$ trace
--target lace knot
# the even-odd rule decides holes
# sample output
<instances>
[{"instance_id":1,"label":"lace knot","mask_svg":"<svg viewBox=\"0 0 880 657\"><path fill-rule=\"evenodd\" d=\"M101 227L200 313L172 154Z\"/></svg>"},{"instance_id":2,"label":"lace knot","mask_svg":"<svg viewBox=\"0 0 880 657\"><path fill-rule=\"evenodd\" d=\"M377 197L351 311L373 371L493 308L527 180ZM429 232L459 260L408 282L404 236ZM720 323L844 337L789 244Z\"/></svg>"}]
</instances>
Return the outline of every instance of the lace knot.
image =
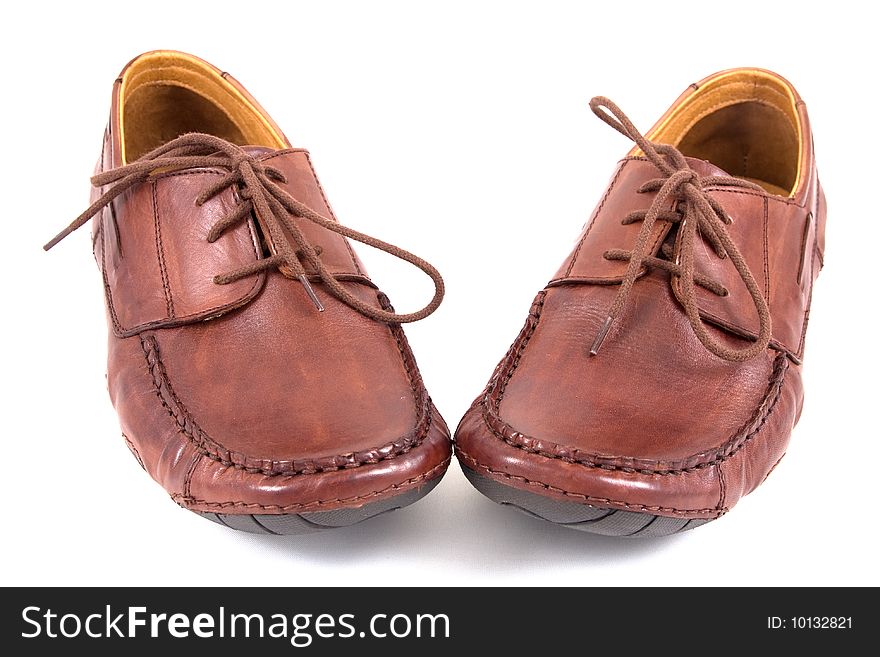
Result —
<instances>
[{"instance_id":1,"label":"lace knot","mask_svg":"<svg viewBox=\"0 0 880 657\"><path fill-rule=\"evenodd\" d=\"M702 184L702 179L698 172L688 167L689 168L677 170L682 174L683 179L679 186L684 188L686 185L690 185L698 192L702 192L703 185Z\"/></svg>"},{"instance_id":2,"label":"lace knot","mask_svg":"<svg viewBox=\"0 0 880 657\"><path fill-rule=\"evenodd\" d=\"M287 180L277 168L269 167L239 146L208 134L190 133L172 140L128 164L97 175L92 180L94 186L112 185L96 202L43 247L48 250L85 223L126 190L145 181L158 170L181 170L193 168L218 168L227 173L201 191L195 202L200 205L225 190L234 187L242 202L213 225L206 236L207 242L215 242L229 227L252 218L258 223L271 254L253 263L214 277L214 283L222 285L275 268L288 278L298 280L317 309L322 312L324 308L311 284L310 278L317 279L338 299L366 317L388 323L402 323L416 321L430 315L441 303L446 289L440 274L431 264L401 248L351 229L315 211L292 196L278 184ZM383 251L412 264L429 276L434 284L434 296L426 306L414 313L400 314L366 302L345 288L342 283L320 260L321 249L310 243L295 218L305 220L330 231ZM307 274L304 264L309 264L312 274Z\"/></svg>"},{"instance_id":3,"label":"lace knot","mask_svg":"<svg viewBox=\"0 0 880 657\"><path fill-rule=\"evenodd\" d=\"M638 192L657 192L649 209L630 213L621 223L628 224L640 221L642 225L632 250L613 249L604 253L605 259L629 261L620 283L620 287L590 348L591 356L598 353L614 322L625 306L635 281L646 266L666 270L680 285L672 285L673 293L685 311L693 331L707 350L725 360L742 361L755 357L767 348L772 332L770 312L765 299L750 269L726 229L731 220L721 206L705 189L709 184L745 188L764 192L759 185L737 178L719 175L704 177L690 167L684 155L671 145L654 143L645 138L616 104L604 97L594 97L590 103L591 110L604 122L633 141L660 173L660 177L643 184ZM729 257L748 291L758 314L759 326L758 334L750 345L741 349L729 348L709 332L697 303L695 286L699 286L719 296L727 296L728 291L723 285L704 276L694 270L694 244L701 238L706 239L714 248L719 258ZM662 247L660 253L669 259L664 259L651 252L652 244L649 239L657 220L678 224L678 232L672 248ZM675 211L667 210L672 201L675 205Z\"/></svg>"}]
</instances>

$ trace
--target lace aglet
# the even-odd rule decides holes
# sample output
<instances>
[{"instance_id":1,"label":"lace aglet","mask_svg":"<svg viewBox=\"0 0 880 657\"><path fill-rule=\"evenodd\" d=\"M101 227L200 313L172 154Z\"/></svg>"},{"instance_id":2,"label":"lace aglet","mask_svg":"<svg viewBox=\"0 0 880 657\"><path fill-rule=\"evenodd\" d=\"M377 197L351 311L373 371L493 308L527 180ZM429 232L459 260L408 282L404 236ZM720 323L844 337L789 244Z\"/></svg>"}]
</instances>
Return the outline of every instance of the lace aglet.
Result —
<instances>
[{"instance_id":1,"label":"lace aglet","mask_svg":"<svg viewBox=\"0 0 880 657\"><path fill-rule=\"evenodd\" d=\"M613 323L614 319L612 316L608 316L601 327L589 351L590 356L594 356L598 354L598 352L608 333Z\"/></svg>"},{"instance_id":2,"label":"lace aglet","mask_svg":"<svg viewBox=\"0 0 880 657\"><path fill-rule=\"evenodd\" d=\"M317 296L306 275L304 274L299 274L298 279L302 284L311 300L314 304L319 312L323 312L325 309L321 302Z\"/></svg>"},{"instance_id":3,"label":"lace aglet","mask_svg":"<svg viewBox=\"0 0 880 657\"><path fill-rule=\"evenodd\" d=\"M74 232L72 228L68 227L63 230L54 237L42 247L44 251L48 251L55 246L72 232Z\"/></svg>"}]
</instances>

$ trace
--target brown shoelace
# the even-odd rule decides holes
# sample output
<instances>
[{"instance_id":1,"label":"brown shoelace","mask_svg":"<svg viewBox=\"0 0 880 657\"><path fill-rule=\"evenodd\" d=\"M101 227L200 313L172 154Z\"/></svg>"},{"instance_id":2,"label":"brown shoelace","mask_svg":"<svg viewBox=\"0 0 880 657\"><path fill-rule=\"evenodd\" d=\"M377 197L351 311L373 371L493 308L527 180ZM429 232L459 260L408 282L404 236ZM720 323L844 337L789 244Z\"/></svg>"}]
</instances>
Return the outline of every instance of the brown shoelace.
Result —
<instances>
[{"instance_id":1,"label":"brown shoelace","mask_svg":"<svg viewBox=\"0 0 880 657\"><path fill-rule=\"evenodd\" d=\"M597 354L613 323L625 307L634 283L644 268L660 268L670 273L670 287L684 309L695 334L708 351L725 360L744 361L755 357L766 349L771 337L771 318L767 304L751 271L726 229L731 220L720 204L704 190L710 186L729 186L764 191L761 187L751 182L729 176L701 176L690 167L681 152L669 145L650 142L636 128L616 104L604 97L595 97L590 102L590 108L603 121L634 142L661 174L660 178L649 181L640 187L638 193L657 192L649 210L631 212L623 220L624 225L641 221L642 226L632 250L611 249L604 254L605 259L628 261L627 269L621 280L620 288L590 349L591 356ZM700 237L705 238L713 247L719 258L729 257L749 292L759 317L759 332L754 342L743 349L730 348L711 335L704 322L697 304L695 284L719 296L727 296L728 290L721 284L694 271L694 245ZM659 258L648 253L650 232L658 220L679 224L674 246L664 245L662 253L667 259ZM671 201L675 201L675 210L669 210ZM678 287L672 284L672 277L679 281Z\"/></svg>"},{"instance_id":2,"label":"brown shoelace","mask_svg":"<svg viewBox=\"0 0 880 657\"><path fill-rule=\"evenodd\" d=\"M371 319L389 323L406 323L426 318L441 304L445 290L443 280L435 267L410 252L342 225L316 212L293 197L277 184L287 181L278 169L266 165L238 146L209 134L189 133L172 140L128 164L96 175L90 180L96 188L114 184L82 214L43 247L48 250L85 223L126 190L149 179L154 173L196 168L211 168L225 170L224 176L201 192L195 203L201 205L227 188L235 187L242 201L234 211L214 224L205 239L213 243L229 228L254 215L272 250L272 255L240 268L214 277L214 283L222 285L276 267L288 278L298 279L319 311L325 310L308 279L303 263L310 265L316 276L336 298ZM319 259L320 248L310 244L296 223L293 217L300 217L331 231L378 249L412 264L432 278L435 288L433 299L421 310L406 314L399 314L371 306L350 293Z\"/></svg>"}]
</instances>

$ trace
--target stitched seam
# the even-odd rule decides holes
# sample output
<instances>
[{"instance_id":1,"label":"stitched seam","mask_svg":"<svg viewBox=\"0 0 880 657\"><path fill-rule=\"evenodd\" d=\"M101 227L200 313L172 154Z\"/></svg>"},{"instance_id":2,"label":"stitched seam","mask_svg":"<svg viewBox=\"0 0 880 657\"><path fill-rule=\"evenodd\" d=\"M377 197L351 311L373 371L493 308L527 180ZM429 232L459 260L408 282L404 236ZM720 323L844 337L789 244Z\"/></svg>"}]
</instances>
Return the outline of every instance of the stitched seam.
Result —
<instances>
[{"instance_id":1,"label":"stitched seam","mask_svg":"<svg viewBox=\"0 0 880 657\"><path fill-rule=\"evenodd\" d=\"M725 462L734 456L757 436L763 428L780 398L781 378L779 384L771 386L768 392L772 397L772 402L766 404L768 396L764 398L758 408L764 407L764 410L753 429L742 438L742 442L722 456L692 466L657 469L650 469L646 467L630 467L597 462L588 457L571 457L519 443L489 423L489 416L488 402L484 403L483 418L489 431L499 439L511 446L531 454L597 469L650 475L677 476L708 468ZM785 364L784 369L788 368L788 360L784 354L780 354L776 360ZM515 432L523 440L535 440L523 434ZM572 450L559 446L555 446L566 451L577 453L581 450ZM505 428L513 429L501 420ZM722 453L730 448L722 448ZM592 456L597 460L603 457ZM739 440L739 435L732 440ZM745 425L751 425L753 420Z\"/></svg>"},{"instance_id":2,"label":"stitched seam","mask_svg":"<svg viewBox=\"0 0 880 657\"><path fill-rule=\"evenodd\" d=\"M182 325L193 319L200 318L208 319L245 305L253 299L262 286L265 280L265 274L261 273L257 275L251 289L236 300L219 306L171 319L165 318L140 324L130 328L123 327L118 318L113 302L111 289L106 274L106 267L103 266L105 291L115 334L121 338L129 337L150 329L161 327L172 327ZM251 245L256 259L259 259L259 253L257 249L257 240L253 223L249 220L248 224L251 234L252 241ZM102 262L106 263L102 252Z\"/></svg>"},{"instance_id":3,"label":"stitched seam","mask_svg":"<svg viewBox=\"0 0 880 657\"><path fill-rule=\"evenodd\" d=\"M704 309L700 309L700 314L703 319L739 337L755 339L757 333L738 325ZM582 284L609 285L620 284L620 277L606 279L586 277L569 277L554 279L548 282L546 287L550 288ZM772 348L784 352L797 359L799 351L776 338L772 338L770 344ZM640 277L644 276L643 272Z\"/></svg>"},{"instance_id":4,"label":"stitched seam","mask_svg":"<svg viewBox=\"0 0 880 657\"><path fill-rule=\"evenodd\" d=\"M527 319L527 323L523 330L524 336L521 332L521 337L517 339L519 345L514 349L512 346L510 355L514 358L507 372L501 381L497 389L498 401L499 407L507 386L522 358L525 348L530 340L539 322L546 296L542 295L534 303ZM489 393L487 393L485 400L488 401ZM486 403L483 404L485 409Z\"/></svg>"},{"instance_id":5,"label":"stitched seam","mask_svg":"<svg viewBox=\"0 0 880 657\"><path fill-rule=\"evenodd\" d=\"M480 403L483 407L482 418L487 428L494 436L512 447L547 458L599 469L651 475L676 476L707 468L730 459L758 435L778 403L789 361L782 352L775 359L769 380L768 387L752 418L744 424L738 433L714 450L716 456L711 460L687 466L652 469L633 459L633 467L599 462L604 458L598 455L570 456L582 451L553 444L553 448L564 454L528 445L536 440L518 431L502 420L498 412L507 386L518 366L526 347L538 325L545 298L539 295L523 329L487 386ZM700 458L704 454L697 454L677 462L682 463L695 458ZM501 425L501 429L495 426L493 421Z\"/></svg>"},{"instance_id":6,"label":"stitched seam","mask_svg":"<svg viewBox=\"0 0 880 657\"><path fill-rule=\"evenodd\" d=\"M159 354L158 344L153 336L140 336L143 351L152 380L154 391L163 407L182 433L200 453L226 466L269 476L308 474L354 468L395 458L420 445L425 439L433 421L432 406L417 371L411 369L416 365L407 346L398 339L397 344L404 359L405 367L410 376L410 383L418 404L416 426L408 435L370 450L310 459L283 461L268 459L256 459L227 449L215 441L201 429L173 389Z\"/></svg>"},{"instance_id":7,"label":"stitched seam","mask_svg":"<svg viewBox=\"0 0 880 657\"><path fill-rule=\"evenodd\" d=\"M311 159L310 153L304 149L291 148L276 152L260 158L264 162L268 161L276 157L291 153L301 153L305 155L306 160L309 165L314 181L320 193L326 208L331 218L338 223L338 219L334 213L324 189L318 177ZM362 270L352 247L348 239L340 235L340 238L344 244L350 256L355 269L355 275L359 275L367 278L366 273Z\"/></svg>"},{"instance_id":8,"label":"stitched seam","mask_svg":"<svg viewBox=\"0 0 880 657\"><path fill-rule=\"evenodd\" d=\"M245 455L230 451L214 441L198 426L174 392L158 354L158 348L154 338L141 336L142 345L153 380L154 391L163 407L178 427L179 431L185 435L199 452L225 466L270 476L307 474L353 468L394 458L421 444L431 424L432 414L428 414L428 420L416 439L411 441L406 437L401 441L397 441L366 452L353 453L300 461L282 462L269 459L250 459ZM163 388L167 391L178 412L166 401ZM263 466L249 465L246 461L259 461Z\"/></svg>"},{"instance_id":9,"label":"stitched seam","mask_svg":"<svg viewBox=\"0 0 880 657\"><path fill-rule=\"evenodd\" d=\"M819 218L821 209L820 202L824 197L821 192L817 178L816 184L817 188L816 212L812 213L812 219L815 223L815 227L812 252L810 259L810 265L809 280L805 282L809 285L808 298L803 318L801 335L797 354L800 359L803 355L805 344L805 338L809 321L811 309L813 291L815 286L816 270L816 260L819 259L820 270L824 266L823 255L818 246L819 240L820 220Z\"/></svg>"},{"instance_id":10,"label":"stitched seam","mask_svg":"<svg viewBox=\"0 0 880 657\"><path fill-rule=\"evenodd\" d=\"M106 151L106 147L109 135L109 125L108 123L103 136L100 157L98 165L99 172L104 172L104 164Z\"/></svg>"},{"instance_id":11,"label":"stitched seam","mask_svg":"<svg viewBox=\"0 0 880 657\"><path fill-rule=\"evenodd\" d=\"M219 170L211 168L197 168L188 170L165 172L151 175L151 180L156 180L173 177L184 176L193 176L206 175L224 176L225 174Z\"/></svg>"},{"instance_id":12,"label":"stitched seam","mask_svg":"<svg viewBox=\"0 0 880 657\"><path fill-rule=\"evenodd\" d=\"M139 465L142 469L146 470L144 463L137 449L133 443L128 437L125 433L122 433L122 437L127 446Z\"/></svg>"},{"instance_id":13,"label":"stitched seam","mask_svg":"<svg viewBox=\"0 0 880 657\"><path fill-rule=\"evenodd\" d=\"M769 206L766 196L763 203L763 262L765 285L765 300L769 307L771 298L771 285L769 265L768 239L769 223Z\"/></svg>"},{"instance_id":14,"label":"stitched seam","mask_svg":"<svg viewBox=\"0 0 880 657\"><path fill-rule=\"evenodd\" d=\"M93 257L100 270L102 267L102 262L99 262L96 247L99 239L102 243L102 251L103 249L103 236L104 230L103 211L92 241L92 247Z\"/></svg>"},{"instance_id":15,"label":"stitched seam","mask_svg":"<svg viewBox=\"0 0 880 657\"><path fill-rule=\"evenodd\" d=\"M548 285L550 285L568 280L579 280L580 282L602 284L608 283L612 284L622 282L623 275L609 276L570 276L582 247L586 239L597 219L619 177L627 161L648 161L644 158L630 156L621 160L622 164L618 169L588 226L575 249L568 267L563 276L552 279ZM668 234L671 229L669 224L659 224L654 228L659 231L648 253L656 253L658 247ZM647 268L643 268L639 275L641 277L647 273Z\"/></svg>"},{"instance_id":16,"label":"stitched seam","mask_svg":"<svg viewBox=\"0 0 880 657\"><path fill-rule=\"evenodd\" d=\"M706 321L733 334L738 337L749 339L756 339L757 333L734 323L706 310L700 309L700 315ZM784 352L792 356L796 356L796 350L777 338L771 337L769 347L778 351Z\"/></svg>"},{"instance_id":17,"label":"stitched seam","mask_svg":"<svg viewBox=\"0 0 880 657\"><path fill-rule=\"evenodd\" d=\"M775 470L780 464L784 457L785 457L786 453L783 453L770 469L765 476L761 483L763 484Z\"/></svg>"},{"instance_id":18,"label":"stitched seam","mask_svg":"<svg viewBox=\"0 0 880 657\"><path fill-rule=\"evenodd\" d=\"M805 345L805 338L810 316L813 290L815 286L813 281L811 280L810 282L809 296L804 314L799 348L797 353L799 358L802 357ZM817 256L817 250L814 248L811 260L811 278L812 279L812 275L815 270L815 260Z\"/></svg>"},{"instance_id":19,"label":"stitched seam","mask_svg":"<svg viewBox=\"0 0 880 657\"><path fill-rule=\"evenodd\" d=\"M124 328L116 321L114 325L118 337L123 338L132 336L150 329L179 326L187 323L191 320L199 318L212 319L226 312L240 307L246 304L254 298L265 280L264 274L260 273L249 291L237 299L229 303L186 315L155 320L137 325L131 328Z\"/></svg>"},{"instance_id":20,"label":"stitched seam","mask_svg":"<svg viewBox=\"0 0 880 657\"><path fill-rule=\"evenodd\" d=\"M331 217L338 223L338 219L335 215L330 204L326 194L318 178L309 153L306 152L305 155L314 179L325 205ZM366 276L358 263L358 260L348 239L343 236L340 236L347 249L358 274Z\"/></svg>"},{"instance_id":21,"label":"stitched seam","mask_svg":"<svg viewBox=\"0 0 880 657\"><path fill-rule=\"evenodd\" d=\"M301 153L307 156L309 155L308 149L292 147L261 155L257 159L263 162L266 162L277 157L280 157L288 154Z\"/></svg>"},{"instance_id":22,"label":"stitched seam","mask_svg":"<svg viewBox=\"0 0 880 657\"><path fill-rule=\"evenodd\" d=\"M603 285L611 285L620 284L622 280L623 276L610 276L606 277L598 276L566 276L568 277L554 278L547 283L547 287L554 286L552 287L563 285L569 283L579 283ZM647 274L647 270L643 269L638 275L639 280Z\"/></svg>"},{"instance_id":23,"label":"stitched seam","mask_svg":"<svg viewBox=\"0 0 880 657\"><path fill-rule=\"evenodd\" d=\"M494 390L505 364L509 359L517 346L517 344L528 327L530 321L538 316L540 307L541 307L546 296L546 291L541 291L536 296L533 302L527 317L526 323L514 343L510 346L503 359L498 363L483 392L472 404L470 408L474 408L483 404L483 398L488 395Z\"/></svg>"},{"instance_id":24,"label":"stitched seam","mask_svg":"<svg viewBox=\"0 0 880 657\"><path fill-rule=\"evenodd\" d=\"M412 350L400 324L386 324L395 341L402 360L401 365L405 375L409 381L415 407L416 425L417 430L424 412L430 413L431 400L428 396ZM383 310L393 313L394 309L388 297L381 290L377 290L377 300Z\"/></svg>"},{"instance_id":25,"label":"stitched seam","mask_svg":"<svg viewBox=\"0 0 880 657\"><path fill-rule=\"evenodd\" d=\"M452 459L447 457L443 462L424 473L400 483L391 485L379 491L357 496L286 505L265 505L257 503L248 503L241 501L213 502L181 496L171 496L179 503L203 506L214 508L257 508L265 510L290 511L296 509L304 509L318 506L356 502L381 496L388 492L405 488L425 480L432 479L439 472L445 471Z\"/></svg>"},{"instance_id":26,"label":"stitched seam","mask_svg":"<svg viewBox=\"0 0 880 657\"><path fill-rule=\"evenodd\" d=\"M407 362L409 358L413 359L412 367L418 371L413 358L411 350L399 325L395 325L387 324L390 333L395 340L398 349L402 357L401 367L410 384L414 402L416 418L419 418L421 410L419 402L422 395L420 393L424 388L416 384L410 371L410 366ZM380 305L390 312L394 312L383 293L379 292L379 296Z\"/></svg>"},{"instance_id":27,"label":"stitched seam","mask_svg":"<svg viewBox=\"0 0 880 657\"><path fill-rule=\"evenodd\" d=\"M592 217L590 222L576 247L566 272L565 277L569 276L574 267L581 249L592 228L598 219L601 212L612 190L616 184L625 166L625 161L617 170L608 188L602 198L599 205Z\"/></svg>"},{"instance_id":28,"label":"stitched seam","mask_svg":"<svg viewBox=\"0 0 880 657\"><path fill-rule=\"evenodd\" d=\"M111 288L107 276L105 239L100 240L101 250L101 271L103 283L105 291L105 298L112 323L114 327L114 332L118 333L121 328L120 322L114 306Z\"/></svg>"},{"instance_id":29,"label":"stitched seam","mask_svg":"<svg viewBox=\"0 0 880 657\"><path fill-rule=\"evenodd\" d=\"M788 197L782 197L775 195L771 195L765 191L761 191L742 189L735 189L725 186L706 186L703 190L721 193L734 194L738 194L761 197L774 202L782 203L786 205L795 205L802 208L806 208L806 203L798 203L795 199ZM635 160L648 162L647 158L643 156L627 156L624 160Z\"/></svg>"},{"instance_id":30,"label":"stitched seam","mask_svg":"<svg viewBox=\"0 0 880 657\"><path fill-rule=\"evenodd\" d=\"M124 258L124 251L121 237L119 229L119 224L116 209L116 205L115 200L107 205L106 209L110 216L110 221L113 228L113 232L116 242L116 251L120 259ZM102 220L103 222L104 212L102 209Z\"/></svg>"},{"instance_id":31,"label":"stitched seam","mask_svg":"<svg viewBox=\"0 0 880 657\"><path fill-rule=\"evenodd\" d=\"M182 492L187 497L191 496L191 485L193 476L197 466L203 457L202 453L198 451L193 455L191 464L185 477Z\"/></svg>"},{"instance_id":32,"label":"stitched seam","mask_svg":"<svg viewBox=\"0 0 880 657\"><path fill-rule=\"evenodd\" d=\"M726 483L724 474L722 464L716 464L716 470L719 480L720 494L718 506L719 510L724 508L724 506L726 499Z\"/></svg>"},{"instance_id":33,"label":"stitched seam","mask_svg":"<svg viewBox=\"0 0 880 657\"><path fill-rule=\"evenodd\" d=\"M100 215L101 221L98 222L98 226L92 238L92 248L94 253L95 246L98 239L102 236L103 230L103 216L104 210L103 207Z\"/></svg>"},{"instance_id":34,"label":"stitched seam","mask_svg":"<svg viewBox=\"0 0 880 657\"><path fill-rule=\"evenodd\" d=\"M804 229L802 232L802 236L800 252L800 260L797 275L797 281L798 285L802 285L803 281L804 268L807 254L807 246L811 224L813 220L813 213L808 213L804 225Z\"/></svg>"},{"instance_id":35,"label":"stitched seam","mask_svg":"<svg viewBox=\"0 0 880 657\"><path fill-rule=\"evenodd\" d=\"M490 468L481 464L470 455L463 451L460 447L456 445L456 452L459 458L463 458L470 467L482 470L491 475L523 483L532 487L539 487L567 497L572 497L590 504L615 505L639 511L645 511L662 512L676 514L717 514L721 511L722 516L728 509L707 508L701 509L679 509L671 507L655 506L636 504L608 498L590 496L584 494L571 492L536 480L510 474Z\"/></svg>"},{"instance_id":36,"label":"stitched seam","mask_svg":"<svg viewBox=\"0 0 880 657\"><path fill-rule=\"evenodd\" d=\"M165 262L164 250L162 242L158 205L157 183L154 180L151 184L151 195L153 210L156 249L165 298L168 317L174 318L174 309L172 295Z\"/></svg>"},{"instance_id":37,"label":"stitched seam","mask_svg":"<svg viewBox=\"0 0 880 657\"><path fill-rule=\"evenodd\" d=\"M746 190L734 190L726 187L708 186L703 190L719 194L732 194L753 196L765 199L769 202L781 203L787 205L793 205L803 208L806 206L799 203L794 199L770 195L765 192L761 192Z\"/></svg>"}]
</instances>

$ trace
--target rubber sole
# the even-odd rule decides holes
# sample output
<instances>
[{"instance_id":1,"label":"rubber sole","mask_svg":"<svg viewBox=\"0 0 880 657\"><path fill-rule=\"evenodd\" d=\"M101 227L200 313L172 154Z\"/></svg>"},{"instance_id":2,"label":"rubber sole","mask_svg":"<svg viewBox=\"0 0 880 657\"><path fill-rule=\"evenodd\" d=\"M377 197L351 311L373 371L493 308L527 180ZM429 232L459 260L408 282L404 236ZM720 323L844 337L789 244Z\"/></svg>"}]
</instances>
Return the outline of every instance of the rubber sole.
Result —
<instances>
[{"instance_id":1,"label":"rubber sole","mask_svg":"<svg viewBox=\"0 0 880 657\"><path fill-rule=\"evenodd\" d=\"M543 520L581 531L608 536L642 538L667 536L689 530L707 523L708 519L673 518L644 513L603 508L572 502L558 500L531 492L512 487L480 474L462 464L462 470L472 485L481 493L495 502Z\"/></svg>"},{"instance_id":2,"label":"rubber sole","mask_svg":"<svg viewBox=\"0 0 880 657\"><path fill-rule=\"evenodd\" d=\"M228 514L196 511L197 514L224 526L237 530L257 534L290 535L301 535L354 525L374 517L394 511L417 502L431 491L439 482L442 477L436 477L419 487L398 495L373 502L354 508L341 508L327 511L307 512L296 514Z\"/></svg>"}]
</instances>

